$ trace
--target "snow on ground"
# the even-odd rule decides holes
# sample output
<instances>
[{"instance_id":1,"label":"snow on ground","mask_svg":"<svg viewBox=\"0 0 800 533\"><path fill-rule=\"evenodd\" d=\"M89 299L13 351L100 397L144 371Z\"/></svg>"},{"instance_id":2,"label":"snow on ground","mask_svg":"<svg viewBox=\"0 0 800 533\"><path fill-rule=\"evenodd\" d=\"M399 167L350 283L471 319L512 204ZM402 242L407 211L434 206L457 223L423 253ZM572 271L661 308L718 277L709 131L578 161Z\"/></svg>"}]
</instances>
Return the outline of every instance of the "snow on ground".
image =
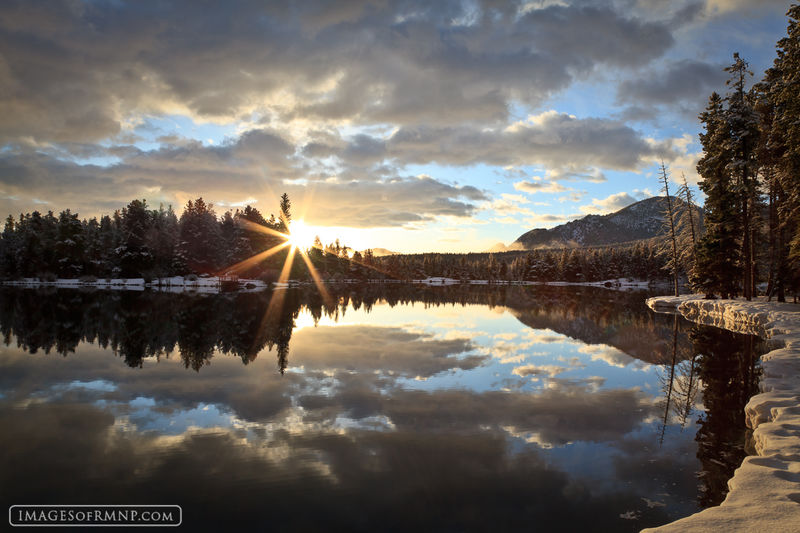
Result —
<instances>
[{"instance_id":1,"label":"snow on ground","mask_svg":"<svg viewBox=\"0 0 800 533\"><path fill-rule=\"evenodd\" d=\"M677 312L690 320L739 332L757 334L770 340L775 349L761 357L763 373L760 385L761 393L751 398L745 409L747 426L752 428L756 455L747 457L728 483L730 491L722 504L661 527L643 531L674 532L750 532L754 531L777 532L800 532L800 305L787 303L767 302L764 297L748 302L744 300L705 300L701 295L649 298L646 303L657 312Z\"/></svg>"},{"instance_id":2,"label":"snow on ground","mask_svg":"<svg viewBox=\"0 0 800 533\"><path fill-rule=\"evenodd\" d=\"M433 285L449 285L460 284L461 282L460 280L451 278L443 277L427 277L429 278L418 280L412 280L412 283L420 284Z\"/></svg>"},{"instance_id":3,"label":"snow on ground","mask_svg":"<svg viewBox=\"0 0 800 533\"><path fill-rule=\"evenodd\" d=\"M34 278L23 278L22 280L1 282L5 285L28 287L37 287L50 286L66 288L94 287L115 290L127 290L142 291L146 288L163 292L181 292L188 291L208 293L216 293L220 291L222 286L222 281L216 277L189 277L175 276L175 277L155 279L148 284L143 278L102 278L94 280L68 279L57 279L53 281L45 281ZM268 285L260 280L238 279L239 291L264 290Z\"/></svg>"}]
</instances>

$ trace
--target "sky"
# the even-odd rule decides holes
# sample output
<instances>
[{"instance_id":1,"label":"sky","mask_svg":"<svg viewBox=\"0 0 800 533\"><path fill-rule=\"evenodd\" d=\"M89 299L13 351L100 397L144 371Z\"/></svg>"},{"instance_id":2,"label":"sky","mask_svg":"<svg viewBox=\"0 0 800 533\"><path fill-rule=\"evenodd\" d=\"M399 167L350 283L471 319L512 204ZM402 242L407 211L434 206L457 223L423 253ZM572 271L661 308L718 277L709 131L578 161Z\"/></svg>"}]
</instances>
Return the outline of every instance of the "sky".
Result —
<instances>
[{"instance_id":1,"label":"sky","mask_svg":"<svg viewBox=\"0 0 800 533\"><path fill-rule=\"evenodd\" d=\"M725 94L726 68L736 51L749 62L756 82L775 59L775 41L786 35L788 0L620 0L450 1L378 0L235 2L80 0L40 2L6 0L0 4L0 211L2 215L70 208L83 218L111 213L138 197L153 207L172 205L179 214L188 200L202 196L219 214L249 205L277 215L279 195L289 193L293 215L328 243L337 238L354 249L383 248L398 252L482 252L536 227L550 227L592 213L605 214L660 192L657 169L663 159L673 180L697 183L695 165L700 154L698 117L713 90Z\"/></svg>"}]
</instances>

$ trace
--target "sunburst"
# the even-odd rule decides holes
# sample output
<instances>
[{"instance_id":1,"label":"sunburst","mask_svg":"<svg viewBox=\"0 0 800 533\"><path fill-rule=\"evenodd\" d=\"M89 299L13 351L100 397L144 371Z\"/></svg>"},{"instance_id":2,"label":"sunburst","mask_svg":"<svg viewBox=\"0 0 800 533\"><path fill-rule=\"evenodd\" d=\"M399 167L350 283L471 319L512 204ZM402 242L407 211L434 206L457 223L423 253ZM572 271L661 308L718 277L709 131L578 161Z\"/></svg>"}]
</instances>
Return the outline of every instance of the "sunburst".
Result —
<instances>
[{"instance_id":1,"label":"sunburst","mask_svg":"<svg viewBox=\"0 0 800 533\"><path fill-rule=\"evenodd\" d=\"M308 255L308 251L315 248L321 251L325 251L317 242L316 236L308 225L301 219L289 222L283 219L284 225L290 229L285 233L240 218L239 223L249 230L279 238L281 242L274 246L225 269L221 273L237 275L242 274L272 256L288 248L288 252L277 281L282 284L289 280L296 254L303 260L314 283L326 306L332 306L334 302L319 272ZM261 323L259 330L263 330L266 326L282 309L286 292L279 290L273 293ZM365 267L387 274L374 266L348 258L348 260Z\"/></svg>"},{"instance_id":2,"label":"sunburst","mask_svg":"<svg viewBox=\"0 0 800 533\"><path fill-rule=\"evenodd\" d=\"M289 223L289 231L287 236L290 244L301 250L306 251L314 247L316 236L312 229L301 219Z\"/></svg>"}]
</instances>

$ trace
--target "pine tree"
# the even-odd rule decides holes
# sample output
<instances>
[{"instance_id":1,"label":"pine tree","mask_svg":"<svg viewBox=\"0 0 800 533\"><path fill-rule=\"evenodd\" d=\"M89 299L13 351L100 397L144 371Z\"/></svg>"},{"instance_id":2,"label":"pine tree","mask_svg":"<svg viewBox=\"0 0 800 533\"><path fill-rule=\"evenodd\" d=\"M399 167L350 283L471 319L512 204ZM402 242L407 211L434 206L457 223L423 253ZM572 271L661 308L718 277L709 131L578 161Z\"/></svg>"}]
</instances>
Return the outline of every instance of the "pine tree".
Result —
<instances>
[{"instance_id":1,"label":"pine tree","mask_svg":"<svg viewBox=\"0 0 800 533\"><path fill-rule=\"evenodd\" d=\"M85 245L84 229L76 213L75 215L68 209L59 213L58 226L58 236L55 246L55 250L58 256L58 272L59 276L69 278L74 278L79 276L83 273Z\"/></svg>"},{"instance_id":2,"label":"pine tree","mask_svg":"<svg viewBox=\"0 0 800 533\"><path fill-rule=\"evenodd\" d=\"M280 223L280 227L279 231L287 234L291 221L291 202L287 193L283 193L280 200L280 218L279 216Z\"/></svg>"},{"instance_id":3,"label":"pine tree","mask_svg":"<svg viewBox=\"0 0 800 533\"><path fill-rule=\"evenodd\" d=\"M158 210L152 211L152 223L151 228L147 235L146 244L153 255L152 268L152 274L159 277L170 276L173 272L174 261L179 237L179 226L178 219L171 205L166 209L161 205Z\"/></svg>"},{"instance_id":4,"label":"pine tree","mask_svg":"<svg viewBox=\"0 0 800 533\"><path fill-rule=\"evenodd\" d=\"M9 214L5 222L3 233L0 237L0 276L18 276L18 271L15 259L18 245L18 236L15 218Z\"/></svg>"},{"instance_id":5,"label":"pine tree","mask_svg":"<svg viewBox=\"0 0 800 533\"><path fill-rule=\"evenodd\" d=\"M219 251L221 242L220 229L212 204L206 204L202 197L194 201L188 201L185 209L180 218L180 237L177 256L182 264L190 271L196 273L210 273L216 271L218 265Z\"/></svg>"},{"instance_id":6,"label":"pine tree","mask_svg":"<svg viewBox=\"0 0 800 533\"><path fill-rule=\"evenodd\" d=\"M771 100L775 110L775 118L770 132L773 144L780 147L779 159L776 179L782 190L784 195L778 207L778 216L782 233L788 239L789 255L785 263L780 268L779 276L795 292L795 298L800 287L800 99L798 95L800 91L800 6L794 5L786 12L789 19L787 36L777 42L777 57L774 64L775 71L772 81Z\"/></svg>"},{"instance_id":7,"label":"pine tree","mask_svg":"<svg viewBox=\"0 0 800 533\"><path fill-rule=\"evenodd\" d=\"M705 127L705 133L699 134L704 153L697 166L697 170L701 178L699 186L706 195L705 208L705 221L706 233L698 242L697 261L690 281L695 289L703 291L709 296L719 293L724 297L728 297L736 293L740 274L740 267L737 249L737 236L740 232L741 220L735 208L738 204L728 168L728 163L731 159L728 139L729 131L724 111L722 98L715 92L710 96L708 105L699 118Z\"/></svg>"},{"instance_id":8,"label":"pine tree","mask_svg":"<svg viewBox=\"0 0 800 533\"><path fill-rule=\"evenodd\" d=\"M134 277L143 276L145 272L151 268L153 261L153 256L147 244L147 236L152 225L152 218L145 201L136 199L130 202L121 215L122 243L117 249L122 277Z\"/></svg>"},{"instance_id":9,"label":"pine tree","mask_svg":"<svg viewBox=\"0 0 800 533\"><path fill-rule=\"evenodd\" d=\"M726 141L730 159L726 165L733 178L732 184L737 196L740 221L740 227L742 287L745 298L750 300L754 293L755 281L755 269L753 241L754 217L758 207L757 164L755 157L759 132L759 124L758 117L753 107L750 96L745 89L746 78L753 75L748 69L748 64L735 52L733 64L724 70L732 75L726 83L733 88L726 98L728 107L725 115L729 132Z\"/></svg>"}]
</instances>

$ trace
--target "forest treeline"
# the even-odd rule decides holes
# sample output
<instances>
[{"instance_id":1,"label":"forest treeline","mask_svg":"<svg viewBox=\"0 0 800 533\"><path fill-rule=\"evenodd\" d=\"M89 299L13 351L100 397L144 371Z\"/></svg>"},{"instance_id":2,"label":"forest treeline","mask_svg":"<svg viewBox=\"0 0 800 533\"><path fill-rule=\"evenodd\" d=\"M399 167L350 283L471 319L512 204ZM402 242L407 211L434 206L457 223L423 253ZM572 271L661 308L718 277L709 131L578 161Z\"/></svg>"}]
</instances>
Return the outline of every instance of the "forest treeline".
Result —
<instances>
[{"instance_id":1,"label":"forest treeline","mask_svg":"<svg viewBox=\"0 0 800 533\"><path fill-rule=\"evenodd\" d=\"M291 201L285 193L279 203L279 215L266 218L255 208L248 206L242 210L228 211L218 218L213 206L200 198L188 202L180 216L170 207L149 208L145 200L133 200L125 208L99 218L83 219L68 209L57 214L35 212L7 218L0 242L0 275L7 279L34 277L42 279L94 277L128 277L149 279L188 274L224 274L233 270L239 276L275 281L290 252L286 249L244 266L238 266L244 261L283 243L287 240L274 232L288 234L291 218ZM318 240L306 256L324 279L417 279L433 276L445 276L458 279L557 281L595 281L624 277L653 280L666 277L667 257L658 251L664 246L654 240L613 247L546 249L523 252L452 254L428 253L376 257L371 251L357 252L337 241L324 245ZM291 279L311 279L305 261L294 259L290 273Z\"/></svg>"},{"instance_id":2,"label":"forest treeline","mask_svg":"<svg viewBox=\"0 0 800 533\"><path fill-rule=\"evenodd\" d=\"M256 208L249 206L217 216L213 205L204 201L202 197L188 201L179 217L171 206L151 209L145 200L135 199L122 209L100 218L83 219L68 209L57 214L35 212L7 217L0 241L0 275L5 278L35 277L41 279L96 277L153 278L192 274L225 274L235 265L264 251L285 243L291 218L291 202L285 193L280 200L278 217L271 215L267 218ZM271 280L276 278L288 254L288 249L283 249L270 256L237 269L235 274ZM318 264L341 270L348 249L337 242L312 255ZM291 275L296 278L307 274L301 261L296 261Z\"/></svg>"}]
</instances>

